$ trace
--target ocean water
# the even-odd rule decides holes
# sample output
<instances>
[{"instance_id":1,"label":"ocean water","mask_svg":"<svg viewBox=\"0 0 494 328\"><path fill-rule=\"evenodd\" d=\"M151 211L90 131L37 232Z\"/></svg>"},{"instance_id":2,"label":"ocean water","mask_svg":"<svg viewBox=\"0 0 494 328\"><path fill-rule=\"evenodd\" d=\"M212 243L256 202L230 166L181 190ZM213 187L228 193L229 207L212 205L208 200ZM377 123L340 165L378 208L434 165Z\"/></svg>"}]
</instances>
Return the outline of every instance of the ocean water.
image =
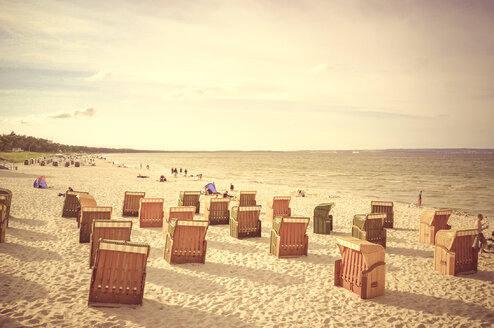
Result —
<instances>
[{"instance_id":1,"label":"ocean water","mask_svg":"<svg viewBox=\"0 0 494 328\"><path fill-rule=\"evenodd\" d=\"M327 190L328 194L338 192L355 194L385 200L416 204L419 191L423 190L423 206L455 208L473 214L478 212L490 216L494 216L494 150L462 150L390 151L337 151L263 152L211 152L165 153L112 154L104 155L107 159L134 167L150 165L153 174L170 176L172 167L187 168L190 174L202 173L204 176L229 180L235 185L244 182L255 182L284 185L309 192L314 188ZM227 185L219 189L227 189Z\"/></svg>"}]
</instances>

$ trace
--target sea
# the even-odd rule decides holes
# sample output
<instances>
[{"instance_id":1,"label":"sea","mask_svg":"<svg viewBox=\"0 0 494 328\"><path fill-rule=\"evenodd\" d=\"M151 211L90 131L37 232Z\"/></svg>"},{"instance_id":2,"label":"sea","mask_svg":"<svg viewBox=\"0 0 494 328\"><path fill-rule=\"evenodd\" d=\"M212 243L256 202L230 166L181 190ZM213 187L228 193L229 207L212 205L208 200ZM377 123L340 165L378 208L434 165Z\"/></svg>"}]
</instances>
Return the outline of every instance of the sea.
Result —
<instances>
[{"instance_id":1,"label":"sea","mask_svg":"<svg viewBox=\"0 0 494 328\"><path fill-rule=\"evenodd\" d=\"M488 217L494 216L494 150L466 149L449 149L431 150L328 151L292 151L288 152L268 151L182 152L107 154L103 155L109 160L126 166L139 168L149 165L152 171L171 177L171 168L187 169L189 174L203 174L214 182L214 178L228 180L235 185L244 182L253 182L283 185L293 189L300 189L310 193L311 189L327 190L328 194L340 193L357 195L382 200L387 200L409 204L416 204L419 192L422 191L423 205L427 207L450 208L470 214L482 213Z\"/></svg>"}]
</instances>

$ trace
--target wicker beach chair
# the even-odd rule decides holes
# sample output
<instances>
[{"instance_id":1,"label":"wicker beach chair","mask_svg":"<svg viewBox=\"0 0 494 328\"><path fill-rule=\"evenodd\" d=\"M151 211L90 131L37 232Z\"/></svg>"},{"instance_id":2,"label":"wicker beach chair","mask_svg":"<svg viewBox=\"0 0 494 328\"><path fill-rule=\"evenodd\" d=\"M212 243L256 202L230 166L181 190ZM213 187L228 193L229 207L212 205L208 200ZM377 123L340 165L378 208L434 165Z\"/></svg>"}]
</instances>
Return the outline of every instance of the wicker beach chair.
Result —
<instances>
[{"instance_id":1,"label":"wicker beach chair","mask_svg":"<svg viewBox=\"0 0 494 328\"><path fill-rule=\"evenodd\" d=\"M80 224L80 230L79 243L90 243L91 234L93 223L93 221L98 220L110 220L112 215L112 207L94 206L96 207L82 207L81 211Z\"/></svg>"},{"instance_id":2,"label":"wicker beach chair","mask_svg":"<svg viewBox=\"0 0 494 328\"><path fill-rule=\"evenodd\" d=\"M256 196L257 192L255 191L240 191L239 196L239 207L246 206L256 206Z\"/></svg>"},{"instance_id":3,"label":"wicker beach chair","mask_svg":"<svg viewBox=\"0 0 494 328\"><path fill-rule=\"evenodd\" d=\"M336 239L342 258L335 261L334 278L334 286L340 286L354 292L363 299L368 299L383 295L385 294L385 251L383 247L377 244L351 237L339 237Z\"/></svg>"},{"instance_id":4,"label":"wicker beach chair","mask_svg":"<svg viewBox=\"0 0 494 328\"><path fill-rule=\"evenodd\" d=\"M141 198L139 208L139 224L141 228L146 227L163 227L163 221L164 213L163 208L164 198Z\"/></svg>"},{"instance_id":5,"label":"wicker beach chair","mask_svg":"<svg viewBox=\"0 0 494 328\"><path fill-rule=\"evenodd\" d=\"M204 219L208 221L210 225L229 224L230 214L229 206L230 202L230 198L212 198L205 204Z\"/></svg>"},{"instance_id":6,"label":"wicker beach chair","mask_svg":"<svg viewBox=\"0 0 494 328\"><path fill-rule=\"evenodd\" d=\"M194 219L196 208L195 206L177 206L175 207L171 207L165 212L164 216L165 218L162 231L162 236L166 241L166 236L168 232L168 224L171 219L184 220L191 221Z\"/></svg>"},{"instance_id":7,"label":"wicker beach chair","mask_svg":"<svg viewBox=\"0 0 494 328\"><path fill-rule=\"evenodd\" d=\"M371 213L384 213L388 216L384 219L384 224L382 225L386 228L393 228L394 224L394 211L393 206L394 208L393 202L375 201L371 201Z\"/></svg>"},{"instance_id":8,"label":"wicker beach chair","mask_svg":"<svg viewBox=\"0 0 494 328\"><path fill-rule=\"evenodd\" d=\"M435 242L435 237L436 233L440 230L447 230L451 229L451 226L447 224L449 218L453 211L449 209L441 209L439 210L427 210L422 213L420 218L419 235L419 241L423 243L434 244Z\"/></svg>"},{"instance_id":9,"label":"wicker beach chair","mask_svg":"<svg viewBox=\"0 0 494 328\"><path fill-rule=\"evenodd\" d=\"M291 217L291 210L289 206L291 198L290 196L274 196L272 200L268 201L267 205L266 214L266 221L273 221L274 217L280 216Z\"/></svg>"},{"instance_id":10,"label":"wicker beach chair","mask_svg":"<svg viewBox=\"0 0 494 328\"><path fill-rule=\"evenodd\" d=\"M329 214L330 210L336 205L333 203L321 203L315 207L314 211L313 226L313 232L319 234L329 234L333 229L333 216Z\"/></svg>"},{"instance_id":11,"label":"wicker beach chair","mask_svg":"<svg viewBox=\"0 0 494 328\"><path fill-rule=\"evenodd\" d=\"M80 193L76 195L76 199L78 203L76 206L77 206L77 215L76 219L78 228L80 228L80 225L82 210L83 207L96 207L97 205L96 201L93 196L87 193Z\"/></svg>"},{"instance_id":12,"label":"wicker beach chair","mask_svg":"<svg viewBox=\"0 0 494 328\"><path fill-rule=\"evenodd\" d=\"M77 218L78 214L79 206L79 200L77 199L77 195L82 194L88 194L88 192L77 191L73 191L67 190L65 193L65 197L62 212L62 217L67 218Z\"/></svg>"},{"instance_id":13,"label":"wicker beach chair","mask_svg":"<svg viewBox=\"0 0 494 328\"><path fill-rule=\"evenodd\" d=\"M205 263L205 259L207 247L207 242L205 238L208 227L208 221L202 220L193 221L172 219L168 225L168 231L166 240L164 256L165 260L171 264L194 263Z\"/></svg>"},{"instance_id":14,"label":"wicker beach chair","mask_svg":"<svg viewBox=\"0 0 494 328\"><path fill-rule=\"evenodd\" d=\"M6 205L2 204L0 204L0 243L4 243L6 239L7 221L7 209Z\"/></svg>"},{"instance_id":15,"label":"wicker beach chair","mask_svg":"<svg viewBox=\"0 0 494 328\"><path fill-rule=\"evenodd\" d=\"M252 237L261 237L261 222L259 218L261 210L261 205L257 206L238 206L232 207L230 221L230 235L238 239Z\"/></svg>"},{"instance_id":16,"label":"wicker beach chair","mask_svg":"<svg viewBox=\"0 0 494 328\"><path fill-rule=\"evenodd\" d=\"M107 240L100 240L95 262L92 273L89 291L88 305L93 306L110 306L120 304L135 304L142 305L146 274L146 266L150 249L149 245L121 241Z\"/></svg>"},{"instance_id":17,"label":"wicker beach chair","mask_svg":"<svg viewBox=\"0 0 494 328\"><path fill-rule=\"evenodd\" d=\"M384 219L386 218L386 213L372 213L370 214L358 214L354 216L352 230L352 236L359 239L366 240L373 243L379 244L385 248L386 246L386 230L383 226Z\"/></svg>"},{"instance_id":18,"label":"wicker beach chair","mask_svg":"<svg viewBox=\"0 0 494 328\"><path fill-rule=\"evenodd\" d=\"M449 230L441 230L436 233L436 237L434 251L434 270L447 275L454 275L462 273L468 273L477 272L478 260L478 249L473 246L474 241L478 233L478 229L451 229Z\"/></svg>"},{"instance_id":19,"label":"wicker beach chair","mask_svg":"<svg viewBox=\"0 0 494 328\"><path fill-rule=\"evenodd\" d=\"M2 204L6 205L6 220L7 228L9 222L11 205L12 199L12 193L9 189L1 188L0 189L0 196L5 196L0 199L0 204Z\"/></svg>"},{"instance_id":20,"label":"wicker beach chair","mask_svg":"<svg viewBox=\"0 0 494 328\"><path fill-rule=\"evenodd\" d=\"M94 264L96 258L96 254L99 247L99 243L100 239L118 240L125 241L130 241L132 226L132 221L98 220L94 220L93 223L91 237L91 247L90 252L89 267L92 268Z\"/></svg>"},{"instance_id":21,"label":"wicker beach chair","mask_svg":"<svg viewBox=\"0 0 494 328\"><path fill-rule=\"evenodd\" d=\"M273 221L273 226L271 231L270 246L270 253L280 258L285 257L292 257L307 256L308 252L308 237L306 233L310 218L306 217L287 217L277 216Z\"/></svg>"},{"instance_id":22,"label":"wicker beach chair","mask_svg":"<svg viewBox=\"0 0 494 328\"><path fill-rule=\"evenodd\" d=\"M139 192L125 191L124 198L123 208L122 212L124 217L137 217L139 214L139 209L140 199L145 197L145 192Z\"/></svg>"},{"instance_id":23,"label":"wicker beach chair","mask_svg":"<svg viewBox=\"0 0 494 328\"><path fill-rule=\"evenodd\" d=\"M193 206L197 207L195 213L198 214L200 210L200 192L196 191L181 191L179 196L178 205L179 206Z\"/></svg>"}]
</instances>

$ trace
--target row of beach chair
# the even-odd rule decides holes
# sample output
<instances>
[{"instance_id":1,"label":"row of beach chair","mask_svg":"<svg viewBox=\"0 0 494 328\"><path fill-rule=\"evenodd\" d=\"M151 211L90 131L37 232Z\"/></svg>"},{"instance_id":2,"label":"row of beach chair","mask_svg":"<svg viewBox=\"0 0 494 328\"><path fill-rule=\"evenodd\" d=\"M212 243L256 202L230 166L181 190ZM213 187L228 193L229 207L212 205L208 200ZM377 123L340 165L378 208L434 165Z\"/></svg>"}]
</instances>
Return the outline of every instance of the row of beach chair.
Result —
<instances>
[{"instance_id":1,"label":"row of beach chair","mask_svg":"<svg viewBox=\"0 0 494 328\"><path fill-rule=\"evenodd\" d=\"M96 202L88 201L91 197L86 193L80 193L76 198L79 202L78 219L81 226L91 223L91 242L90 265L93 265L89 303L118 303L141 304L145 277L145 260L149 252L149 246L131 243L130 238L133 221L121 221L111 220L111 207L107 218L97 217L97 212L89 208L97 208ZM170 264L191 263L204 263L207 249L206 235L209 224L230 224L230 235L239 238L261 236L261 223L259 219L262 206L235 206L230 209L230 199L212 198L205 206L205 220L193 220L199 206L196 199L186 203L181 196L183 206L171 207L165 212L162 201L150 201L157 209L149 212L156 212L165 218L163 226L163 237L165 241L164 257ZM391 216L391 228L393 224L392 202L385 205L379 203L381 214L371 203L371 213L363 215L355 215L352 230L353 237L337 237L337 243L342 257L335 262L335 272L334 283L355 292L363 298L371 298L384 294L385 278L384 250L386 245L385 221ZM270 253L278 257L292 257L308 255L308 238L306 231L310 221L308 217L292 217L289 207L289 197L282 197L278 203L276 196L267 207L272 209L273 221L269 248ZM473 236L470 232L451 230L434 231L436 246L434 261L440 264L455 262L460 271L471 269L470 253L464 250L472 245L467 236ZM332 218L329 213L334 206L333 202L317 205L314 211L314 233L327 233L332 230ZM130 270L134 271L134 284L130 286L123 282L109 284L108 274L104 275L105 270L115 275L124 275ZM443 210L434 212L434 218L429 221L429 232L442 225L436 222L444 222L439 218L445 214ZM140 218L146 203L144 193L133 193L128 195L139 197L139 208L136 214ZM127 256L133 267L137 265L140 269L129 269L125 264ZM128 208L132 215L136 215L135 208L138 201L132 200L128 204L134 202L133 208ZM451 274L457 274L458 270L451 271L451 264L447 264ZM456 256L451 255L452 248L456 251ZM421 218L421 225L427 220ZM124 252L119 255L110 252ZM85 210L85 204L90 206Z\"/></svg>"}]
</instances>

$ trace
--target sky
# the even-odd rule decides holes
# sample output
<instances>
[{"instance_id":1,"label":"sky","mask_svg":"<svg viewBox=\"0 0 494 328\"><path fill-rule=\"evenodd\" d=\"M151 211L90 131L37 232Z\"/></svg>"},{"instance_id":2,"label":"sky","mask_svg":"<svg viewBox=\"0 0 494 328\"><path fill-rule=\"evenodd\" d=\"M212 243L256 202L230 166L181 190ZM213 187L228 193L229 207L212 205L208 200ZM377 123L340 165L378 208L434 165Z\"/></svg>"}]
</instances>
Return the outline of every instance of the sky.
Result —
<instances>
[{"instance_id":1,"label":"sky","mask_svg":"<svg viewBox=\"0 0 494 328\"><path fill-rule=\"evenodd\" d=\"M412 148L494 148L494 2L445 0L401 1L354 0L336 1L271 0L177 1L42 1L0 1L0 133L24 134L49 139L63 144L158 150L315 150Z\"/></svg>"}]
</instances>

